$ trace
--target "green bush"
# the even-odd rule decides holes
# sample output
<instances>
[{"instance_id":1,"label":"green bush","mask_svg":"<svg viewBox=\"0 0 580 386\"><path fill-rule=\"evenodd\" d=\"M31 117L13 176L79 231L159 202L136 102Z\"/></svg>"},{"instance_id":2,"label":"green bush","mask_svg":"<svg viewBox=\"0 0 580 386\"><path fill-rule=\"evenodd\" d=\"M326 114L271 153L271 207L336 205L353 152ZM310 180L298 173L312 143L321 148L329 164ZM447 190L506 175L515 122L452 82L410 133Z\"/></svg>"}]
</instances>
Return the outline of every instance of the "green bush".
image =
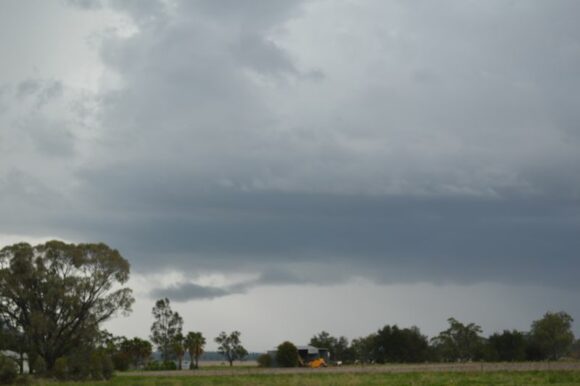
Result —
<instances>
[{"instance_id":1,"label":"green bush","mask_svg":"<svg viewBox=\"0 0 580 386\"><path fill-rule=\"evenodd\" d=\"M112 378L114 372L114 368L112 360L110 356L108 355L103 355L102 360L102 375L105 380L108 380Z\"/></svg>"},{"instance_id":2,"label":"green bush","mask_svg":"<svg viewBox=\"0 0 580 386\"><path fill-rule=\"evenodd\" d=\"M128 353L124 352L116 352L112 357L112 361L114 369L118 371L127 371L129 368L131 364L131 359Z\"/></svg>"},{"instance_id":3,"label":"green bush","mask_svg":"<svg viewBox=\"0 0 580 386\"><path fill-rule=\"evenodd\" d=\"M98 380L103 380L103 359L102 361L103 354L95 351L91 353L90 357L89 372L91 379Z\"/></svg>"},{"instance_id":4,"label":"green bush","mask_svg":"<svg viewBox=\"0 0 580 386\"><path fill-rule=\"evenodd\" d=\"M172 370L177 370L177 365L172 361L163 361L165 362L157 361L151 361L146 364L145 370L150 371Z\"/></svg>"},{"instance_id":5,"label":"green bush","mask_svg":"<svg viewBox=\"0 0 580 386\"><path fill-rule=\"evenodd\" d=\"M272 357L268 354L261 354L257 359L258 365L259 367L266 368L272 367Z\"/></svg>"},{"instance_id":6,"label":"green bush","mask_svg":"<svg viewBox=\"0 0 580 386\"><path fill-rule=\"evenodd\" d=\"M26 375L20 375L22 376L18 376L14 382L15 385L31 385L32 383L31 377Z\"/></svg>"},{"instance_id":7,"label":"green bush","mask_svg":"<svg viewBox=\"0 0 580 386\"><path fill-rule=\"evenodd\" d=\"M91 368L93 364L91 360L92 358L91 351L86 348L80 348L67 357L67 370L65 375L66 379L75 380L79 381L88 379L91 375L92 368Z\"/></svg>"},{"instance_id":8,"label":"green bush","mask_svg":"<svg viewBox=\"0 0 580 386\"><path fill-rule=\"evenodd\" d=\"M94 380L106 380L111 378L114 370L112 361L110 357L106 352L100 351L93 351L90 356L90 363L89 370L90 378Z\"/></svg>"},{"instance_id":9,"label":"green bush","mask_svg":"<svg viewBox=\"0 0 580 386\"><path fill-rule=\"evenodd\" d=\"M296 346L290 342L286 341L278 346L276 354L276 361L278 366L283 367L298 367L298 351Z\"/></svg>"},{"instance_id":10,"label":"green bush","mask_svg":"<svg viewBox=\"0 0 580 386\"><path fill-rule=\"evenodd\" d=\"M66 357L59 357L55 362L52 372L53 376L59 380L64 380L67 378L68 374L68 361Z\"/></svg>"},{"instance_id":11,"label":"green bush","mask_svg":"<svg viewBox=\"0 0 580 386\"><path fill-rule=\"evenodd\" d=\"M164 371L165 370L177 370L177 365L172 361L164 361L162 365Z\"/></svg>"},{"instance_id":12,"label":"green bush","mask_svg":"<svg viewBox=\"0 0 580 386\"><path fill-rule=\"evenodd\" d=\"M47 365L45 360L40 356L39 356L34 360L33 369L34 374L41 377L45 375L47 371Z\"/></svg>"},{"instance_id":13,"label":"green bush","mask_svg":"<svg viewBox=\"0 0 580 386\"><path fill-rule=\"evenodd\" d=\"M144 370L151 371L161 370L160 362L152 360L148 362L144 368Z\"/></svg>"},{"instance_id":14,"label":"green bush","mask_svg":"<svg viewBox=\"0 0 580 386\"><path fill-rule=\"evenodd\" d=\"M0 354L0 384L9 384L13 383L16 379L18 375L18 368L15 362L11 359L5 356Z\"/></svg>"}]
</instances>

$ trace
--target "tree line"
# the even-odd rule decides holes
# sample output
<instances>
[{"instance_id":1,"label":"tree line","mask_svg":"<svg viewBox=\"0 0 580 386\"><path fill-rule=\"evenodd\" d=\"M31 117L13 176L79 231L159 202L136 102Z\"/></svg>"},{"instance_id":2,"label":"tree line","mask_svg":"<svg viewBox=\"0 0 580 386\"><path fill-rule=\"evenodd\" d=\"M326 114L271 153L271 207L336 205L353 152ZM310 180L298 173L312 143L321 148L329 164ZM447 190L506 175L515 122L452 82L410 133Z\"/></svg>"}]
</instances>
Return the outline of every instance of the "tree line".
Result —
<instances>
[{"instance_id":1,"label":"tree line","mask_svg":"<svg viewBox=\"0 0 580 386\"><path fill-rule=\"evenodd\" d=\"M396 325L387 325L367 336L354 339L350 343L345 336L335 337L324 330L311 338L309 344L315 347L329 349L331 362L340 363L412 363L435 362L463 362L474 361L505 362L555 360L568 356L580 359L580 340L576 340L572 331L572 317L565 312L547 312L543 317L532 322L530 331L506 330L494 333L486 338L481 335L482 327L474 323L465 324L454 318L448 318L449 327L430 339L416 327L401 328ZM284 342L277 348L281 355L276 354L276 361L279 365L287 367L295 366L297 362L290 359L294 356L291 342ZM261 365L267 367L271 364L270 359L263 356L260 360Z\"/></svg>"},{"instance_id":2,"label":"tree line","mask_svg":"<svg viewBox=\"0 0 580 386\"><path fill-rule=\"evenodd\" d=\"M118 251L103 244L69 244L59 241L51 241L35 246L25 243L14 244L0 249L0 350L10 350L17 353L17 358L0 357L0 383L4 373L11 374L23 369L24 358L27 358L32 373L41 376L75 379L107 379L115 369L122 370L132 367L156 369L161 368L181 368L186 352L191 359L189 368L197 368L207 340L200 331L183 332L183 318L171 308L169 299L159 299L153 308L150 341L137 338L116 337L102 330L102 323L119 313L129 313L134 302L131 289L125 286L129 276L129 264ZM540 319L533 322L529 332L512 330L495 333L487 338L481 336L482 328L474 323L464 324L453 318L448 319L449 327L430 340L415 327L405 328L387 325L372 334L349 341L344 337L334 337L324 331L312 337L310 345L329 349L332 361L348 363L366 363L485 360L491 361L556 360L566 355L580 357L580 343L576 341L572 332L572 317L564 312L548 312ZM218 350L229 364L246 357L248 353L241 343L241 335L238 330L230 333L222 332L213 340L218 344ZM161 353L161 361L150 360L154 347Z\"/></svg>"}]
</instances>

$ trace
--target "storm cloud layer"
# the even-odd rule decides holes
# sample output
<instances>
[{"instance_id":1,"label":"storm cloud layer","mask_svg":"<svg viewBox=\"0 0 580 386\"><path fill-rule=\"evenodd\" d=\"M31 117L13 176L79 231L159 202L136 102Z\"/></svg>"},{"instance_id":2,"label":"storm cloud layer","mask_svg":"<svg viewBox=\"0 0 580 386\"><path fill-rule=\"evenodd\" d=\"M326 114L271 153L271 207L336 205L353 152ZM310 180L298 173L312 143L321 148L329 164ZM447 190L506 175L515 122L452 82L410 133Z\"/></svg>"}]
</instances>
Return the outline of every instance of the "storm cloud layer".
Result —
<instances>
[{"instance_id":1,"label":"storm cloud layer","mask_svg":"<svg viewBox=\"0 0 580 386\"><path fill-rule=\"evenodd\" d=\"M580 6L578 1L292 1L68 1L69 10L85 15L109 12L117 24L92 35L87 43L99 61L93 88L32 72L18 79L15 68L2 69L0 92L0 234L58 235L73 240L102 240L124 252L137 272L181 271L193 279L152 291L153 296L171 295L176 300L222 297L262 285L315 283L334 284L359 276L379 283L478 283L529 284L578 290L580 263L580 27L576 21ZM246 273L252 278L220 287L199 285L194 279L202 273ZM2 49L16 55L14 43L1 39Z\"/></svg>"}]
</instances>

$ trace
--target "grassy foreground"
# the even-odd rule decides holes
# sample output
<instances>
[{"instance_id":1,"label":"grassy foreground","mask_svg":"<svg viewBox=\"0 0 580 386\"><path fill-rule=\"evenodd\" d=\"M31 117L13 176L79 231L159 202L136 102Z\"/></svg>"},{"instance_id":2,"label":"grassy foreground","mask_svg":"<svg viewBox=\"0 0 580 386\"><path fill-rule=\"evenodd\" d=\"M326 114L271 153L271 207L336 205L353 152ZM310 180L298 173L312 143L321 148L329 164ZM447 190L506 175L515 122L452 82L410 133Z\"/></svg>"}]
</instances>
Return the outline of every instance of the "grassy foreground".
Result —
<instances>
[{"instance_id":1,"label":"grassy foreground","mask_svg":"<svg viewBox=\"0 0 580 386\"><path fill-rule=\"evenodd\" d=\"M502 385L556 385L565 386L580 385L580 371L533 371L529 372L446 373L427 372L409 373L362 373L288 374L266 374L190 377L182 377L118 376L107 382L68 383L48 382L34 384L50 386L94 386L98 385L125 386L227 386L358 386L366 385L397 386L401 385L418 386L439 386Z\"/></svg>"}]
</instances>

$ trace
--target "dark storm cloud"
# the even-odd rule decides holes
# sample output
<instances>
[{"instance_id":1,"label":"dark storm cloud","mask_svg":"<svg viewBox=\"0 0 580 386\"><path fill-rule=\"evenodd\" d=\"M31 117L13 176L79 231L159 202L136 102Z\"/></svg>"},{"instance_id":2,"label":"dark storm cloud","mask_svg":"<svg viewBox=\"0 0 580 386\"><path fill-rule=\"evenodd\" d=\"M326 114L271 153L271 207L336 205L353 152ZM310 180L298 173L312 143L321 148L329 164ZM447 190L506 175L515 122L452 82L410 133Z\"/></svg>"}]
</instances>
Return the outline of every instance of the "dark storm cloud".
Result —
<instances>
[{"instance_id":1,"label":"dark storm cloud","mask_svg":"<svg viewBox=\"0 0 580 386\"><path fill-rule=\"evenodd\" d=\"M149 185L134 189L134 200L123 208L111 204L102 206L102 211L125 213L124 217L106 216L79 221L73 226L96 239L105 239L122 250L129 251L136 271L146 272L171 267L180 271L263 272L259 284L328 283L354 275L369 277L379 282L394 283L417 281L468 283L490 281L570 287L578 287L575 273L579 269L577 255L580 245L578 237L580 209L576 201L522 198L494 199L377 197L304 194L224 192L192 193L188 200L181 200L170 193L143 199L144 193L151 193Z\"/></svg>"},{"instance_id":2,"label":"dark storm cloud","mask_svg":"<svg viewBox=\"0 0 580 386\"><path fill-rule=\"evenodd\" d=\"M46 207L37 207L35 229L52 229L67 237L105 241L125 252L137 271L249 272L262 276L239 287L204 287L191 282L153 291L154 295L182 299L214 298L244 291L256 285L330 283L361 275L383 283L423 281L442 283L506 282L577 288L580 212L579 144L580 28L576 20L580 3L567 1L385 2L334 5L330 11L324 2L172 2L110 1L112 8L134 19L137 31L129 36L105 35L99 49L108 72L118 74L120 86L96 96L96 126L88 143L71 136L74 145L84 145L65 190L45 199ZM30 225L10 209L22 199L15 190L27 191L19 176L8 190L15 200L0 201L11 222L0 222L0 232ZM53 144L41 129L29 131L33 142L60 152L77 147L65 140ZM23 82L18 88L23 99L41 91L40 85Z\"/></svg>"}]
</instances>

